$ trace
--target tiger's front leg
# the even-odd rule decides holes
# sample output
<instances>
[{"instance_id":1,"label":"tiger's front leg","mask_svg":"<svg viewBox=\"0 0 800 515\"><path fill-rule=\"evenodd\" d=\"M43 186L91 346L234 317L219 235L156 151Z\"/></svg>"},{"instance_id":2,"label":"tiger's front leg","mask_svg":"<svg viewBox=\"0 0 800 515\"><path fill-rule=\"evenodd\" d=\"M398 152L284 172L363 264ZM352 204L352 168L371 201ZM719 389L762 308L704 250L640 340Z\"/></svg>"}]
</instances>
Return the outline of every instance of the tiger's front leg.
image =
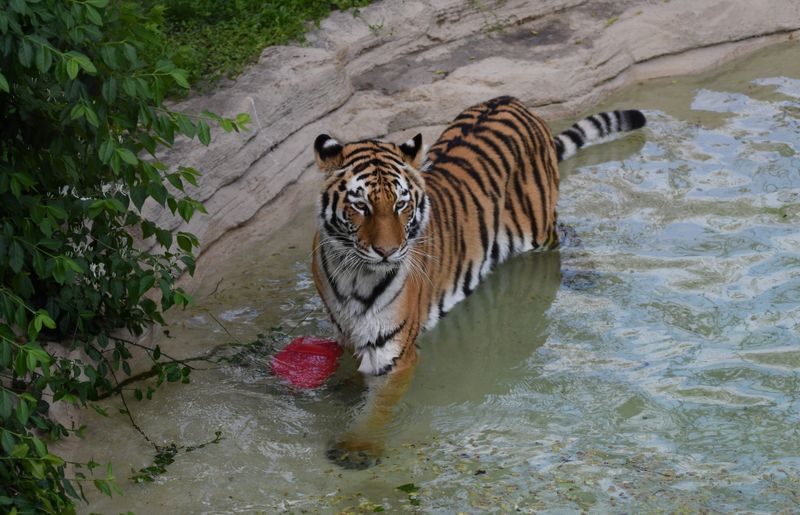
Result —
<instances>
[{"instance_id":1,"label":"tiger's front leg","mask_svg":"<svg viewBox=\"0 0 800 515\"><path fill-rule=\"evenodd\" d=\"M356 469L364 469L378 463L384 449L387 425L391 422L395 407L402 398L412 378L417 362L417 357L414 344L416 336L408 331L401 331L385 345L400 346L401 352L394 359L390 360L391 367L380 375L362 372L367 387L366 398L350 428L338 438L328 451L327 455L332 461L345 468ZM386 355L365 353L362 357L362 368L372 370L376 364L379 371L385 368L387 364L377 360ZM371 361L364 365L364 359Z\"/></svg>"}]
</instances>

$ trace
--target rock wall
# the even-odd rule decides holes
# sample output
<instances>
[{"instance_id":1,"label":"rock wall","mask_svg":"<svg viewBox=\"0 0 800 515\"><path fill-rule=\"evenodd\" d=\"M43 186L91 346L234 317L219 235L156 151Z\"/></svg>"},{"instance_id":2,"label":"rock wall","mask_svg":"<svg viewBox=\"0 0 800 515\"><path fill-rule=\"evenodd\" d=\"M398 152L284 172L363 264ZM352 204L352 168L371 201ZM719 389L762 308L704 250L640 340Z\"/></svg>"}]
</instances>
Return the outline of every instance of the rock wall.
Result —
<instances>
[{"instance_id":1,"label":"rock wall","mask_svg":"<svg viewBox=\"0 0 800 515\"><path fill-rule=\"evenodd\" d=\"M209 212L181 228L199 235L205 253L229 231L252 220L259 213L258 224L277 225L292 206L282 202L280 211L267 208L297 180L315 181L311 144L318 133L328 132L343 140L371 137L407 138L420 130L430 143L449 120L467 106L499 94L513 94L547 118L565 117L586 109L610 92L637 80L700 71L763 46L800 36L800 3L796 0L771 0L767 3L744 0L631 0L599 2L575 0L381 0L356 14L335 12L307 37L308 45L266 48L258 62L236 80L207 95L194 97L175 107L192 113L208 109L228 116L247 111L253 118L252 131L241 134L215 134L210 147L183 140L165 155L168 162L193 166L204 172L199 187L191 193L204 202ZM167 227L179 227L181 220L151 205L149 214Z\"/></svg>"}]
</instances>

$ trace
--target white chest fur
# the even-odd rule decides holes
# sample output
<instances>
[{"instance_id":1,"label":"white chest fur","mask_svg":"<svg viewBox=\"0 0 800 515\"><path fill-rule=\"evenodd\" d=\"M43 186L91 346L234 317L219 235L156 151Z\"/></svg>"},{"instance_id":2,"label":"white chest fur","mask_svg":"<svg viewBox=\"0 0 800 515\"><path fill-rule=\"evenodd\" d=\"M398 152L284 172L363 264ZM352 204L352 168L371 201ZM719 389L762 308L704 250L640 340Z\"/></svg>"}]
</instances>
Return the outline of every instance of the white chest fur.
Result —
<instances>
[{"instance_id":1,"label":"white chest fur","mask_svg":"<svg viewBox=\"0 0 800 515\"><path fill-rule=\"evenodd\" d=\"M408 272L406 264L394 270L368 270L363 266L346 267L343 263L329 257L322 248L313 255L322 276L322 296L336 326L339 343L352 349L360 361L359 371L366 374L378 375L390 369L403 348L395 337L399 334L403 317L399 312L402 295Z\"/></svg>"}]
</instances>

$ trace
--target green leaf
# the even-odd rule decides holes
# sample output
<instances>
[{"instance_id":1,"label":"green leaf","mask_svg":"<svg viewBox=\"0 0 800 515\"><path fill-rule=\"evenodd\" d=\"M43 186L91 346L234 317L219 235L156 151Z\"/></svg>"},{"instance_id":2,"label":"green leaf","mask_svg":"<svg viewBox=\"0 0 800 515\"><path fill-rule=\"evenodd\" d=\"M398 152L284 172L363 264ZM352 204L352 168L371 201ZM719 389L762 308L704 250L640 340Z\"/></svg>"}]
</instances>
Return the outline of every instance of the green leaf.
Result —
<instances>
[{"instance_id":1,"label":"green leaf","mask_svg":"<svg viewBox=\"0 0 800 515\"><path fill-rule=\"evenodd\" d=\"M206 146L210 144L210 128L205 122L201 121L197 125L197 136L199 140L202 144Z\"/></svg>"},{"instance_id":2,"label":"green leaf","mask_svg":"<svg viewBox=\"0 0 800 515\"><path fill-rule=\"evenodd\" d=\"M95 112L87 105L84 109L84 115L86 119L91 125L95 127L99 127L99 120Z\"/></svg>"},{"instance_id":3,"label":"green leaf","mask_svg":"<svg viewBox=\"0 0 800 515\"><path fill-rule=\"evenodd\" d=\"M130 188L129 194L131 201L140 212L147 196L147 192L145 188L140 185L137 185Z\"/></svg>"},{"instance_id":4,"label":"green leaf","mask_svg":"<svg viewBox=\"0 0 800 515\"><path fill-rule=\"evenodd\" d=\"M93 482L96 488L109 497L113 497L112 496L111 490L106 480L97 479Z\"/></svg>"},{"instance_id":5,"label":"green leaf","mask_svg":"<svg viewBox=\"0 0 800 515\"><path fill-rule=\"evenodd\" d=\"M87 17L91 22L98 26L102 26L103 22L102 18L99 12L91 5L88 4L85 6Z\"/></svg>"},{"instance_id":6,"label":"green leaf","mask_svg":"<svg viewBox=\"0 0 800 515\"><path fill-rule=\"evenodd\" d=\"M118 81L113 77L109 77L103 84L101 88L101 92L103 99L110 104L112 104L116 101L118 94Z\"/></svg>"},{"instance_id":7,"label":"green leaf","mask_svg":"<svg viewBox=\"0 0 800 515\"><path fill-rule=\"evenodd\" d=\"M95 403L89 403L90 407L96 412L100 415L104 417L109 417L109 415L106 409L99 405ZM94 467L89 466L90 470ZM92 463L94 462L89 462Z\"/></svg>"},{"instance_id":8,"label":"green leaf","mask_svg":"<svg viewBox=\"0 0 800 515\"><path fill-rule=\"evenodd\" d=\"M37 313L35 319L49 329L56 329L56 324L45 310L40 309Z\"/></svg>"},{"instance_id":9,"label":"green leaf","mask_svg":"<svg viewBox=\"0 0 800 515\"><path fill-rule=\"evenodd\" d=\"M61 257L65 263L66 267L74 272L80 274L84 272L83 268L78 265L75 261L70 258L65 257Z\"/></svg>"},{"instance_id":10,"label":"green leaf","mask_svg":"<svg viewBox=\"0 0 800 515\"><path fill-rule=\"evenodd\" d=\"M34 437L31 439L37 454L39 457L43 457L47 455L46 447L42 441L38 438Z\"/></svg>"},{"instance_id":11,"label":"green leaf","mask_svg":"<svg viewBox=\"0 0 800 515\"><path fill-rule=\"evenodd\" d=\"M164 206L169 196L168 192L162 184L154 182L151 182L148 186L147 191L149 195L161 205Z\"/></svg>"},{"instance_id":12,"label":"green leaf","mask_svg":"<svg viewBox=\"0 0 800 515\"><path fill-rule=\"evenodd\" d=\"M69 78L74 80L77 76L79 71L79 65L77 61L73 59L69 59L66 63L66 70Z\"/></svg>"},{"instance_id":13,"label":"green leaf","mask_svg":"<svg viewBox=\"0 0 800 515\"><path fill-rule=\"evenodd\" d=\"M119 63L117 51L116 46L110 45L102 46L99 50L100 54L103 61L109 68L114 69L119 68Z\"/></svg>"},{"instance_id":14,"label":"green leaf","mask_svg":"<svg viewBox=\"0 0 800 515\"><path fill-rule=\"evenodd\" d=\"M54 262L54 266L52 271L52 275L54 279L58 284L63 285L66 280L66 269L61 259L56 259Z\"/></svg>"},{"instance_id":15,"label":"green leaf","mask_svg":"<svg viewBox=\"0 0 800 515\"><path fill-rule=\"evenodd\" d=\"M0 443L3 449L6 453L10 454L15 447L16 443L14 436L8 431L4 429L0 428Z\"/></svg>"},{"instance_id":16,"label":"green leaf","mask_svg":"<svg viewBox=\"0 0 800 515\"><path fill-rule=\"evenodd\" d=\"M186 78L186 72L181 69L176 69L169 71L170 75L175 81L179 86L185 89L189 89L190 87L188 80Z\"/></svg>"},{"instance_id":17,"label":"green leaf","mask_svg":"<svg viewBox=\"0 0 800 515\"><path fill-rule=\"evenodd\" d=\"M11 394L4 388L0 389L0 419L8 419L11 414L13 406L13 398Z\"/></svg>"},{"instance_id":18,"label":"green leaf","mask_svg":"<svg viewBox=\"0 0 800 515\"><path fill-rule=\"evenodd\" d=\"M46 206L50 215L57 219L64 220L68 219L68 214L64 209L57 205L53 204L49 204Z\"/></svg>"},{"instance_id":19,"label":"green leaf","mask_svg":"<svg viewBox=\"0 0 800 515\"><path fill-rule=\"evenodd\" d=\"M126 42L123 46L123 52L126 57L132 65L138 62L138 57L136 49L134 46Z\"/></svg>"},{"instance_id":20,"label":"green leaf","mask_svg":"<svg viewBox=\"0 0 800 515\"><path fill-rule=\"evenodd\" d=\"M86 3L94 7L101 9L105 8L108 4L108 0L87 0L87 2Z\"/></svg>"},{"instance_id":21,"label":"green leaf","mask_svg":"<svg viewBox=\"0 0 800 515\"><path fill-rule=\"evenodd\" d=\"M17 406L16 413L17 420L24 426L27 422L30 415L30 410L29 406L27 402L20 399L20 400ZM36 367L29 367L29 371L33 371ZM27 448L26 453L27 455Z\"/></svg>"},{"instance_id":22,"label":"green leaf","mask_svg":"<svg viewBox=\"0 0 800 515\"><path fill-rule=\"evenodd\" d=\"M23 14L27 11L27 8L25 0L12 0L9 2L13 11L18 13Z\"/></svg>"},{"instance_id":23,"label":"green leaf","mask_svg":"<svg viewBox=\"0 0 800 515\"><path fill-rule=\"evenodd\" d=\"M106 209L106 205L105 200L99 199L92 202L89 206L88 211L88 215L90 219L94 219L102 213Z\"/></svg>"},{"instance_id":24,"label":"green leaf","mask_svg":"<svg viewBox=\"0 0 800 515\"><path fill-rule=\"evenodd\" d=\"M129 150L125 148L116 148L116 154L126 163L130 165L137 165L139 161L135 154Z\"/></svg>"},{"instance_id":25,"label":"green leaf","mask_svg":"<svg viewBox=\"0 0 800 515\"><path fill-rule=\"evenodd\" d=\"M98 154L100 158L103 163L108 163L114 153L116 148L115 143L112 139L107 139L100 145Z\"/></svg>"},{"instance_id":26,"label":"green leaf","mask_svg":"<svg viewBox=\"0 0 800 515\"><path fill-rule=\"evenodd\" d=\"M18 443L13 449L10 454L13 458L22 458L28 455L29 450L29 446L24 443Z\"/></svg>"},{"instance_id":27,"label":"green leaf","mask_svg":"<svg viewBox=\"0 0 800 515\"><path fill-rule=\"evenodd\" d=\"M186 235L182 233L178 233L177 238L176 236L177 243L180 248L186 252L192 252L192 244L190 239Z\"/></svg>"},{"instance_id":28,"label":"green leaf","mask_svg":"<svg viewBox=\"0 0 800 515\"><path fill-rule=\"evenodd\" d=\"M84 116L85 111L85 107L83 103L77 103L71 108L70 113L70 119L74 120L78 119Z\"/></svg>"},{"instance_id":29,"label":"green leaf","mask_svg":"<svg viewBox=\"0 0 800 515\"><path fill-rule=\"evenodd\" d=\"M236 125L241 128L246 129L251 122L251 118L249 114L245 113L240 113L236 115L235 121Z\"/></svg>"},{"instance_id":30,"label":"green leaf","mask_svg":"<svg viewBox=\"0 0 800 515\"><path fill-rule=\"evenodd\" d=\"M196 133L196 128L195 126L188 117L182 114L178 114L176 117L176 121L179 127L181 132L185 135L190 138L194 137Z\"/></svg>"},{"instance_id":31,"label":"green leaf","mask_svg":"<svg viewBox=\"0 0 800 515\"><path fill-rule=\"evenodd\" d=\"M172 246L173 238L171 231L160 229L156 229L156 239L163 247L168 249Z\"/></svg>"},{"instance_id":32,"label":"green leaf","mask_svg":"<svg viewBox=\"0 0 800 515\"><path fill-rule=\"evenodd\" d=\"M178 202L178 211L180 215L186 222L190 221L193 215L195 210L195 206L190 202L184 199L180 199Z\"/></svg>"},{"instance_id":33,"label":"green leaf","mask_svg":"<svg viewBox=\"0 0 800 515\"><path fill-rule=\"evenodd\" d=\"M419 487L418 487L413 483L407 483L396 487L396 489L409 494L418 492L419 491Z\"/></svg>"},{"instance_id":34,"label":"green leaf","mask_svg":"<svg viewBox=\"0 0 800 515\"><path fill-rule=\"evenodd\" d=\"M22 247L19 242L15 240L12 243L9 249L9 263L12 269L15 273L19 273L22 269L24 262L24 251Z\"/></svg>"},{"instance_id":35,"label":"green leaf","mask_svg":"<svg viewBox=\"0 0 800 515\"><path fill-rule=\"evenodd\" d=\"M43 456L44 460L49 463L57 467L63 466L66 462L61 458L52 454L45 454L47 455Z\"/></svg>"},{"instance_id":36,"label":"green leaf","mask_svg":"<svg viewBox=\"0 0 800 515\"><path fill-rule=\"evenodd\" d=\"M10 89L7 80L4 75L0 71L0 90L1 90L7 93L10 93Z\"/></svg>"},{"instance_id":37,"label":"green leaf","mask_svg":"<svg viewBox=\"0 0 800 515\"><path fill-rule=\"evenodd\" d=\"M44 46L38 46L36 53L36 57L35 61L37 69L42 73L44 73L48 71L52 64L52 53L48 47Z\"/></svg>"},{"instance_id":38,"label":"green leaf","mask_svg":"<svg viewBox=\"0 0 800 515\"><path fill-rule=\"evenodd\" d=\"M140 297L142 295L151 289L155 282L155 278L152 274L148 274L140 277L138 287L138 293Z\"/></svg>"},{"instance_id":39,"label":"green leaf","mask_svg":"<svg viewBox=\"0 0 800 515\"><path fill-rule=\"evenodd\" d=\"M97 72L97 70L95 66L89 58L84 54L80 52L74 51L70 51L65 54L79 65L81 69L88 73L93 74Z\"/></svg>"},{"instance_id":40,"label":"green leaf","mask_svg":"<svg viewBox=\"0 0 800 515\"><path fill-rule=\"evenodd\" d=\"M18 53L18 57L20 64L27 68L31 66L33 59L33 49L31 45L27 40L23 39L19 46Z\"/></svg>"}]
</instances>

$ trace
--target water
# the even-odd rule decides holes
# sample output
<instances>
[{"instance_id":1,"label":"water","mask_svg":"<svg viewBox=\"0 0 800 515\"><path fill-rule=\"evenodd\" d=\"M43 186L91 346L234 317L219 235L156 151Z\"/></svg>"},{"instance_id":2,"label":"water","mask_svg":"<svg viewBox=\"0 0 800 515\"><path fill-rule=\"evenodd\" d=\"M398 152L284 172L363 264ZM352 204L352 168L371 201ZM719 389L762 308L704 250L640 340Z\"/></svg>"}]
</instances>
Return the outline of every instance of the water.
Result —
<instances>
[{"instance_id":1,"label":"water","mask_svg":"<svg viewBox=\"0 0 800 515\"><path fill-rule=\"evenodd\" d=\"M151 402L128 401L139 425L158 443L200 444L221 430L223 441L183 454L153 483L134 485L126 479L136 470L152 463L154 452L117 411L119 401L107 401L111 418L93 417L79 457L111 462L126 495L109 499L94 495L90 511L151 513L358 512L383 507L386 511L597 512L732 510L770 512L800 509L800 203L800 48L796 43L773 47L704 76L654 81L621 92L600 108L641 107L647 111L648 129L590 150L563 164L560 217L581 239L557 252L521 256L498 269L489 280L421 340L421 363L389 429L386 458L366 471L341 470L324 459L328 442L348 423L363 391L348 359L324 389L296 392L268 374L269 351L245 352L239 364L198 363L190 385L163 387ZM179 356L196 356L235 339L247 344L263 332L278 348L287 341L269 330L276 325L297 335L331 333L310 278L308 252L314 224L311 207L301 211L279 238L245 242L220 269L209 272L196 292L197 307L174 315L163 345ZM413 494L396 488L409 482L420 489Z\"/></svg>"}]
</instances>

